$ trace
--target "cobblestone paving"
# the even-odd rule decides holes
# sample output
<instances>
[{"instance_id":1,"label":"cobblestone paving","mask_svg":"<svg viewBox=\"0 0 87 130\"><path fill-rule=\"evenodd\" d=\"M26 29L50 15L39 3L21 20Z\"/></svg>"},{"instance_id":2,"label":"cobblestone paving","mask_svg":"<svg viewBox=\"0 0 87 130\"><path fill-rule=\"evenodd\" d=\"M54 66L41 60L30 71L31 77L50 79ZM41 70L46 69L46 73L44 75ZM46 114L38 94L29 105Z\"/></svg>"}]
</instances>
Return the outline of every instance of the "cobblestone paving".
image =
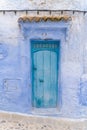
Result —
<instances>
[{"instance_id":1,"label":"cobblestone paving","mask_svg":"<svg viewBox=\"0 0 87 130\"><path fill-rule=\"evenodd\" d=\"M59 119L55 118L41 117L32 116L20 115L4 113L0 113L0 130L87 130L87 121L85 120L77 120L65 119L57 118Z\"/></svg>"}]
</instances>

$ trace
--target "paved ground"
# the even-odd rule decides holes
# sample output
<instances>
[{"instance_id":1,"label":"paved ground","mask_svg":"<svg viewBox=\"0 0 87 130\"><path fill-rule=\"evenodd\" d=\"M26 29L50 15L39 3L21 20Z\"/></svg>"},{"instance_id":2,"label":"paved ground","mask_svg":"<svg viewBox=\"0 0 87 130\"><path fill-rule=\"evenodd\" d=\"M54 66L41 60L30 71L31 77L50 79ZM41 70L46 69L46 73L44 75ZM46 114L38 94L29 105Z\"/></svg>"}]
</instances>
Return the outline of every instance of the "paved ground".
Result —
<instances>
[{"instance_id":1,"label":"paved ground","mask_svg":"<svg viewBox=\"0 0 87 130\"><path fill-rule=\"evenodd\" d=\"M87 130L87 120L83 119L82 120L76 119L78 120L71 119L51 118L45 117L41 117L31 116L23 115L8 113L10 114L6 113L0 113L0 130Z\"/></svg>"}]
</instances>

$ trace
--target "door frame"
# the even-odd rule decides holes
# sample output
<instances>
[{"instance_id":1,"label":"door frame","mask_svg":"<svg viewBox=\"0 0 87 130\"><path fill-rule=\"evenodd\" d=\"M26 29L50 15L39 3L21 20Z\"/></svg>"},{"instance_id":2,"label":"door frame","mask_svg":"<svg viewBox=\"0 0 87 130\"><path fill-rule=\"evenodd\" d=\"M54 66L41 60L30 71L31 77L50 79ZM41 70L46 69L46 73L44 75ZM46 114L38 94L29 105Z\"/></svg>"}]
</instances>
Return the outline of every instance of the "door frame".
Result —
<instances>
[{"instance_id":1,"label":"door frame","mask_svg":"<svg viewBox=\"0 0 87 130\"><path fill-rule=\"evenodd\" d=\"M47 49L37 49L37 51L34 51L36 52L40 50L47 50L51 51L49 50L53 51L57 53L57 57L58 57L59 57L59 61L58 58L57 59L57 70L58 74L57 77L58 78L57 83L57 92L58 90L57 95L57 104L56 108L44 108L43 109L43 110L42 109L42 108L38 108L34 107L33 106L33 94L32 96L33 92L33 57L32 56L34 52L33 51L32 47L32 43L33 41L37 43L38 41L42 42L40 41L46 41L43 39L30 39L30 43L31 55L31 84L32 84L31 88L32 86L31 91L31 104L32 110L36 111L35 110L37 111L39 109L39 112L41 109L41 111L44 111L44 109L46 110L50 109L49 110L52 114L53 112L50 111L54 111L52 110L55 109L56 113L59 109L60 99L60 93L59 95L60 90L59 89L60 86L58 85L60 84L59 81L60 73L61 72L58 72L58 69L59 67L59 71L60 71L60 50L59 51L59 55L57 51L58 50L54 51L54 49L49 49L51 50ZM48 41L54 41L58 42L59 46L59 50L60 48L61 50L60 45L60 40L56 39L47 39ZM53 44L54 43L50 42L49 44ZM59 62L59 66L58 64Z\"/></svg>"}]
</instances>

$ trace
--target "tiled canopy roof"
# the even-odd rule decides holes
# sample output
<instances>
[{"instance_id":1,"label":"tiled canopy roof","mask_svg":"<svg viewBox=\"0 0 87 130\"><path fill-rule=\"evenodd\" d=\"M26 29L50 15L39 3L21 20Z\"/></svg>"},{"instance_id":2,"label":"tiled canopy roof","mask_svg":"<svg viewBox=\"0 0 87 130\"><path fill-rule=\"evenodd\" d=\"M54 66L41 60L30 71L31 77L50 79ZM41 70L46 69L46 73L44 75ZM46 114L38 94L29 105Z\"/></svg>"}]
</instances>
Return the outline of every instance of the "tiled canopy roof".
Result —
<instances>
[{"instance_id":1,"label":"tiled canopy roof","mask_svg":"<svg viewBox=\"0 0 87 130\"><path fill-rule=\"evenodd\" d=\"M33 21L37 22L44 21L62 21L60 20L65 21L72 19L68 16L22 16L24 17L20 17L18 21L20 22L21 21L26 22L30 21L28 22L33 22Z\"/></svg>"}]
</instances>

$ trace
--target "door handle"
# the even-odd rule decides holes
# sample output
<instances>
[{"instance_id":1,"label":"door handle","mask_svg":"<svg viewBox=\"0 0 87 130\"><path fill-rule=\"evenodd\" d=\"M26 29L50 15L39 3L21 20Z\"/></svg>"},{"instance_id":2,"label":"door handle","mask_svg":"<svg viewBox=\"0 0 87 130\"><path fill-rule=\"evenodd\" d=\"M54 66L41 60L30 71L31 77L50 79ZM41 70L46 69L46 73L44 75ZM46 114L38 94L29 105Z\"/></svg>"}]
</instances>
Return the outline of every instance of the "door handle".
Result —
<instances>
[{"instance_id":1,"label":"door handle","mask_svg":"<svg viewBox=\"0 0 87 130\"><path fill-rule=\"evenodd\" d=\"M37 70L37 68L35 67L32 69Z\"/></svg>"},{"instance_id":2,"label":"door handle","mask_svg":"<svg viewBox=\"0 0 87 130\"><path fill-rule=\"evenodd\" d=\"M39 79L39 82L43 83L45 81L43 79Z\"/></svg>"}]
</instances>

